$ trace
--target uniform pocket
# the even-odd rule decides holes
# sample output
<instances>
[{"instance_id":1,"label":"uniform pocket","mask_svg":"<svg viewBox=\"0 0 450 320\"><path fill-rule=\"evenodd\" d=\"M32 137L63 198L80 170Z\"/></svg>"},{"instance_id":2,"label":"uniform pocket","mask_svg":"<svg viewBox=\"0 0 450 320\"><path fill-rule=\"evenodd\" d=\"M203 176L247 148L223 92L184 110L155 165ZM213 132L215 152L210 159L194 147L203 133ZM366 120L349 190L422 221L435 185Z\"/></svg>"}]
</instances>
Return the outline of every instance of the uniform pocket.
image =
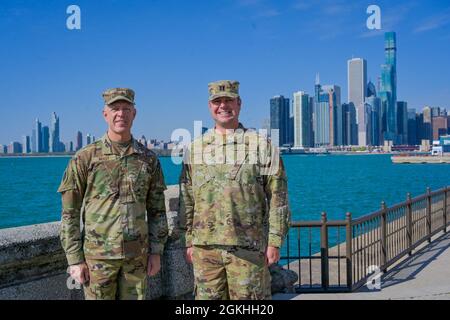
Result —
<instances>
[{"instance_id":1,"label":"uniform pocket","mask_svg":"<svg viewBox=\"0 0 450 320\"><path fill-rule=\"evenodd\" d=\"M212 181L214 177L210 174L206 168L204 168L200 169L194 170L192 177L192 181L193 187L197 189L202 187Z\"/></svg>"},{"instance_id":2,"label":"uniform pocket","mask_svg":"<svg viewBox=\"0 0 450 320\"><path fill-rule=\"evenodd\" d=\"M116 162L110 161L101 162L93 163L89 171L88 178L88 184L92 189L92 197L97 198L106 198L113 194L118 193L118 185L119 181L118 176L118 167Z\"/></svg>"}]
</instances>

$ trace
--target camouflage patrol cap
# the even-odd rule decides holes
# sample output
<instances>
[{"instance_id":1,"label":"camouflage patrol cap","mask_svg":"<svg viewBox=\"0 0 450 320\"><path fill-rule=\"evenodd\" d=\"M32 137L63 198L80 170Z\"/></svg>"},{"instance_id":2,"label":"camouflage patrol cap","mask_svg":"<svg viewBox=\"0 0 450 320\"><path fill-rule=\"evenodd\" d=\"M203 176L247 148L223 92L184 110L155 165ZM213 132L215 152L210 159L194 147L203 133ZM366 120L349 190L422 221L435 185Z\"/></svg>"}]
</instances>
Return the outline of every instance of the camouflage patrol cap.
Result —
<instances>
[{"instance_id":1,"label":"camouflage patrol cap","mask_svg":"<svg viewBox=\"0 0 450 320\"><path fill-rule=\"evenodd\" d=\"M219 80L221 81L212 82L208 84L209 96L209 101L211 101L217 98L222 97L238 98L239 96L239 82L234 80Z\"/></svg>"},{"instance_id":2,"label":"camouflage patrol cap","mask_svg":"<svg viewBox=\"0 0 450 320\"><path fill-rule=\"evenodd\" d=\"M128 88L112 88L114 89L109 89L104 92L103 95L104 100L106 105L109 105L115 102L120 100L124 100L134 104L134 98L135 94L133 90Z\"/></svg>"}]
</instances>

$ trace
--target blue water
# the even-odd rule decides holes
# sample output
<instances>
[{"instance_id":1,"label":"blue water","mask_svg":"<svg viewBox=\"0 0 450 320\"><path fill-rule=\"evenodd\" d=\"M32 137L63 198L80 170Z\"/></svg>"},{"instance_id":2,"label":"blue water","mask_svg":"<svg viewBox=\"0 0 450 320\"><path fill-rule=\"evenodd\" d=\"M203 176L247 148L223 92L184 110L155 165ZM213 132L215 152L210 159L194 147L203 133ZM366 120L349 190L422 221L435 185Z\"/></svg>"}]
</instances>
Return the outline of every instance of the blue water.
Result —
<instances>
[{"instance_id":1,"label":"blue water","mask_svg":"<svg viewBox=\"0 0 450 320\"><path fill-rule=\"evenodd\" d=\"M288 176L289 198L293 216L291 220L319 220L322 211L326 211L329 219L345 219L345 212L351 212L354 218L379 209L382 199L390 206L405 200L407 191L414 196L424 193L428 186L435 190L450 184L450 164L392 164L389 155L328 155L324 156L286 155L284 159ZM47 158L0 158L0 228L5 228L60 220L61 197L56 191L70 157L49 157ZM170 158L160 158L167 185L177 184L181 166L173 164ZM318 234L313 234L314 244L318 246ZM302 234L302 239L310 235Z\"/></svg>"},{"instance_id":2,"label":"blue water","mask_svg":"<svg viewBox=\"0 0 450 320\"><path fill-rule=\"evenodd\" d=\"M34 224L60 220L61 210L61 196L56 192L70 157L50 157L34 158L29 158L0 158L0 228L4 228ZM178 183L180 167L173 164L170 158L160 158L166 182L168 184L174 184Z\"/></svg>"}]
</instances>

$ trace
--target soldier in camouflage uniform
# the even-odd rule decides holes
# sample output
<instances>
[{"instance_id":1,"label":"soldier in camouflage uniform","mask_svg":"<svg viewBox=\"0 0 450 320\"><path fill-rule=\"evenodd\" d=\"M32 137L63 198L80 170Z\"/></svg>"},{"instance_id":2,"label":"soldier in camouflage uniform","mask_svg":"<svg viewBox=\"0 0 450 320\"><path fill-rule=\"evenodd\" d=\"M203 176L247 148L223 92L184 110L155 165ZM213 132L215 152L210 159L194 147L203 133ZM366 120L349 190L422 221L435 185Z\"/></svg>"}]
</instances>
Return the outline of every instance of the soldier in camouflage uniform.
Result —
<instances>
[{"instance_id":1,"label":"soldier in camouflage uniform","mask_svg":"<svg viewBox=\"0 0 450 320\"><path fill-rule=\"evenodd\" d=\"M131 134L131 127L136 114L134 103L134 93L131 89L117 88L104 92L105 106L103 112L105 120L108 124L108 131L101 139L81 149L70 161L58 190L62 195L62 215L60 235L62 246L66 255L72 277L77 281L84 284L85 299L144 299L146 292L146 275L156 275L160 268L160 259L167 236L167 224L164 197L165 184L160 164L155 154L134 139ZM80 218L85 229L81 230Z\"/></svg>"},{"instance_id":2,"label":"soldier in camouflage uniform","mask_svg":"<svg viewBox=\"0 0 450 320\"><path fill-rule=\"evenodd\" d=\"M217 81L209 84L209 108L215 123L215 128L211 129L198 139L194 140L186 151L180 181L180 204L186 220L185 233L187 260L193 263L195 282L195 299L271 299L271 282L268 266L278 261L280 257L279 251L289 227L290 213L287 196L287 180L283 164L278 152L265 137L243 127L238 120L241 104L237 81Z\"/></svg>"}]
</instances>

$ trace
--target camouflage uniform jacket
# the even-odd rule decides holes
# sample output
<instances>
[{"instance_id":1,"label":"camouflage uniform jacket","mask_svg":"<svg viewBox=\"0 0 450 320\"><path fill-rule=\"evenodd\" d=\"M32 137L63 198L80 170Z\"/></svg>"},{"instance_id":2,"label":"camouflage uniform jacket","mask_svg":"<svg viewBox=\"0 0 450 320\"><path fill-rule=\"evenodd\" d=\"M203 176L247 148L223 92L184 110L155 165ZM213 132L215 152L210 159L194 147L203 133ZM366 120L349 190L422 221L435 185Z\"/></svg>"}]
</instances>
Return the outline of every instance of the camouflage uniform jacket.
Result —
<instances>
[{"instance_id":1,"label":"camouflage uniform jacket","mask_svg":"<svg viewBox=\"0 0 450 320\"><path fill-rule=\"evenodd\" d=\"M268 140L254 131L245 129L240 123L239 129L225 137L210 130L191 144L185 154L180 181L180 207L186 221L184 233L186 246L197 245L229 245L264 251L268 245L280 248L288 230L290 215L287 196L287 180L282 160ZM215 164L207 164L211 160L216 160ZM234 153L233 158L228 156Z\"/></svg>"},{"instance_id":2,"label":"camouflage uniform jacket","mask_svg":"<svg viewBox=\"0 0 450 320\"><path fill-rule=\"evenodd\" d=\"M149 253L161 254L167 238L167 224L164 197L165 184L159 161L155 154L133 139L130 146L125 154L121 155L116 152L106 133L101 139L83 148L70 160L58 190L62 195L62 216L60 234L62 246L65 251L69 265L80 263L86 258L97 259L113 259L130 258ZM80 215L84 225L83 233L80 227Z\"/></svg>"}]
</instances>

